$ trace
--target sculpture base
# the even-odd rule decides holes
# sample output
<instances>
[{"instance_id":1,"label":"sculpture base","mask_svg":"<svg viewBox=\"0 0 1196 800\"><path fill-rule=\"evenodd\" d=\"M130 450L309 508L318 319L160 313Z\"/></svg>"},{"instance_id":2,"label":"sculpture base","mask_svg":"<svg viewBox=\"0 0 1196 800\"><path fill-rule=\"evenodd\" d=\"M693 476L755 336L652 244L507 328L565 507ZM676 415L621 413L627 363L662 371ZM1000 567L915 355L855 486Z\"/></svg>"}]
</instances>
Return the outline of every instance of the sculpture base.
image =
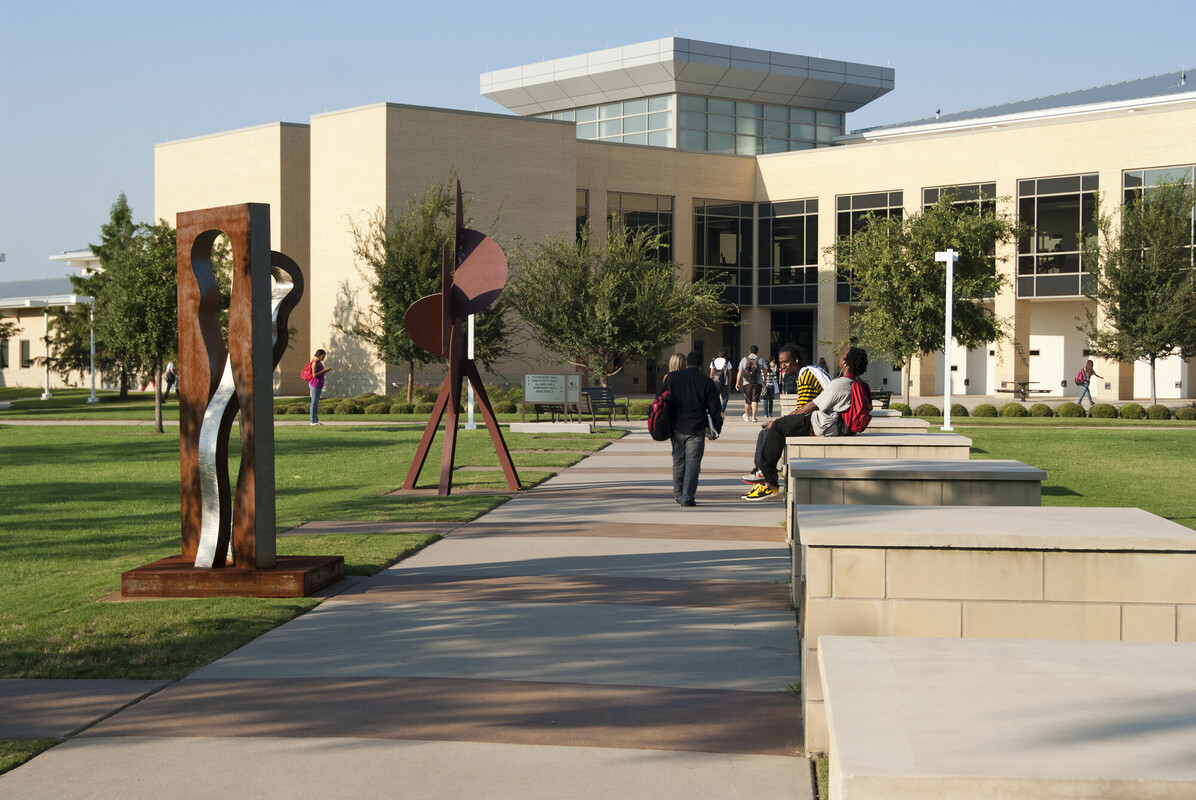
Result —
<instances>
[{"instance_id":1,"label":"sculpture base","mask_svg":"<svg viewBox=\"0 0 1196 800\"><path fill-rule=\"evenodd\" d=\"M227 596L272 597L305 597L344 578L344 558L340 556L279 556L274 569L250 569L228 568L201 569L177 555L122 573L121 578L121 597L204 597Z\"/></svg>"}]
</instances>

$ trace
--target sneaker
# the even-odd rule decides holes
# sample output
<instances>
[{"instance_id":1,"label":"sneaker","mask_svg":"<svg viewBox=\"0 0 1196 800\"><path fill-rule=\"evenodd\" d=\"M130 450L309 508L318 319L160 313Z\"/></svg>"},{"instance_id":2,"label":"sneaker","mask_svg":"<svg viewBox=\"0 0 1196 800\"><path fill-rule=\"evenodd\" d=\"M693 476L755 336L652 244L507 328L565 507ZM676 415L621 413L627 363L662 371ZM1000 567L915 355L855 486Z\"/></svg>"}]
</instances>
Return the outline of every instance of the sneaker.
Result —
<instances>
[{"instance_id":1,"label":"sneaker","mask_svg":"<svg viewBox=\"0 0 1196 800\"><path fill-rule=\"evenodd\" d=\"M761 483L764 477L762 471L756 470L741 476L740 480L744 483L751 485L752 484Z\"/></svg>"},{"instance_id":2,"label":"sneaker","mask_svg":"<svg viewBox=\"0 0 1196 800\"><path fill-rule=\"evenodd\" d=\"M315 426L322 426L325 424L323 423L318 421L316 422L311 422L310 425Z\"/></svg>"},{"instance_id":3,"label":"sneaker","mask_svg":"<svg viewBox=\"0 0 1196 800\"><path fill-rule=\"evenodd\" d=\"M764 483L756 483L748 493L742 496L742 499L749 501L757 501L766 499L778 495L778 491Z\"/></svg>"}]
</instances>

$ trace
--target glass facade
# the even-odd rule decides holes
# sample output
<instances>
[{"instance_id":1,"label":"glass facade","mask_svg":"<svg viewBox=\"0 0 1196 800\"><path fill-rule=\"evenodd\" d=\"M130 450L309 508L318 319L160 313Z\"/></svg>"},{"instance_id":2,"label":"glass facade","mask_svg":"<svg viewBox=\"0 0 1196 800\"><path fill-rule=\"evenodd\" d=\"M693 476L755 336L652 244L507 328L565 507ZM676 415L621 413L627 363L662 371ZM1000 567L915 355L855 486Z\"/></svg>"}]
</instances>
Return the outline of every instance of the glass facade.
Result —
<instances>
[{"instance_id":1,"label":"glass facade","mask_svg":"<svg viewBox=\"0 0 1196 800\"><path fill-rule=\"evenodd\" d=\"M662 147L675 147L673 95L662 95L654 97L634 99L538 115L541 118L575 122L577 139L647 145Z\"/></svg>"},{"instance_id":2,"label":"glass facade","mask_svg":"<svg viewBox=\"0 0 1196 800\"><path fill-rule=\"evenodd\" d=\"M20 369L26 369L32 365L31 348L31 344L30 340L19 340Z\"/></svg>"},{"instance_id":3,"label":"glass facade","mask_svg":"<svg viewBox=\"0 0 1196 800\"><path fill-rule=\"evenodd\" d=\"M1018 242L1017 295L1021 297L1080 297L1089 287L1090 275L1085 271L1081 250L1081 238L1098 234L1094 217L1099 186L1097 174L1087 174L1048 178L1018 181L1019 220L1034 229Z\"/></svg>"},{"instance_id":4,"label":"glass facade","mask_svg":"<svg viewBox=\"0 0 1196 800\"><path fill-rule=\"evenodd\" d=\"M759 290L758 304L763 306L780 305L816 305L818 280L818 199L811 199L773 203L758 204L759 260L758 264Z\"/></svg>"},{"instance_id":5,"label":"glass facade","mask_svg":"<svg viewBox=\"0 0 1196 800\"><path fill-rule=\"evenodd\" d=\"M0 369L9 368L9 347L7 339L0 339Z\"/></svg>"},{"instance_id":6,"label":"glass facade","mask_svg":"<svg viewBox=\"0 0 1196 800\"><path fill-rule=\"evenodd\" d=\"M726 283L723 293L724 302L742 306L752 306L753 218L753 204L723 201L696 200L694 206L694 221L695 241L694 258L697 277L718 276Z\"/></svg>"},{"instance_id":7,"label":"glass facade","mask_svg":"<svg viewBox=\"0 0 1196 800\"><path fill-rule=\"evenodd\" d=\"M823 111L678 94L678 148L687 150L752 155L808 149L832 144L832 138L843 133L843 113Z\"/></svg>"},{"instance_id":8,"label":"glass facade","mask_svg":"<svg viewBox=\"0 0 1196 800\"><path fill-rule=\"evenodd\" d=\"M1188 166L1130 171L1124 172L1123 187L1123 201L1128 203L1136 199L1139 193L1144 192L1148 200L1151 187L1163 181L1183 181L1190 186L1196 183L1196 166ZM1196 265L1196 207L1192 211L1191 230L1191 242L1189 246L1189 262Z\"/></svg>"},{"instance_id":9,"label":"glass facade","mask_svg":"<svg viewBox=\"0 0 1196 800\"><path fill-rule=\"evenodd\" d=\"M871 193L839 196L836 201L837 219L837 237L851 236L855 231L861 230L870 216L881 218L895 217L899 219L903 217L903 192L899 191ZM836 303L849 303L855 300L849 281L850 272L838 271L836 279Z\"/></svg>"},{"instance_id":10,"label":"glass facade","mask_svg":"<svg viewBox=\"0 0 1196 800\"><path fill-rule=\"evenodd\" d=\"M927 208L938 202L941 194L948 193L952 199L952 204L957 207L963 207L981 215L996 212L996 184L986 183L966 184L928 188L923 190L923 207ZM995 241L989 250L989 259L992 275L997 273L996 249ZM995 297L995 293L988 293L986 297Z\"/></svg>"},{"instance_id":11,"label":"glass facade","mask_svg":"<svg viewBox=\"0 0 1196 800\"><path fill-rule=\"evenodd\" d=\"M659 261L664 262L672 260L673 217L673 198L666 196L645 195L624 193L609 193L608 198L608 218L613 215L617 217L620 224L627 228L647 228L662 236L662 243L657 253Z\"/></svg>"}]
</instances>

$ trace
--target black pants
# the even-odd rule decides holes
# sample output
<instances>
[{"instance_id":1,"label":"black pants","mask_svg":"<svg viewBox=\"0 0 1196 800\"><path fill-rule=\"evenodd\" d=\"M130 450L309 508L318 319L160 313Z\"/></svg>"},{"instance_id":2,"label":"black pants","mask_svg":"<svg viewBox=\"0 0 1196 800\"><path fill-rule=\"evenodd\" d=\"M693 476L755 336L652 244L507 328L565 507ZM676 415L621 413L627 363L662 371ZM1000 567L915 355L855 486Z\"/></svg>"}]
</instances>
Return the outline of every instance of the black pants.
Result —
<instances>
[{"instance_id":1,"label":"black pants","mask_svg":"<svg viewBox=\"0 0 1196 800\"><path fill-rule=\"evenodd\" d=\"M809 415L789 414L776 419L766 432L760 460L756 466L763 474L765 482L774 487L779 486L777 464L784 450L785 438L791 436L812 436L812 428Z\"/></svg>"}]
</instances>

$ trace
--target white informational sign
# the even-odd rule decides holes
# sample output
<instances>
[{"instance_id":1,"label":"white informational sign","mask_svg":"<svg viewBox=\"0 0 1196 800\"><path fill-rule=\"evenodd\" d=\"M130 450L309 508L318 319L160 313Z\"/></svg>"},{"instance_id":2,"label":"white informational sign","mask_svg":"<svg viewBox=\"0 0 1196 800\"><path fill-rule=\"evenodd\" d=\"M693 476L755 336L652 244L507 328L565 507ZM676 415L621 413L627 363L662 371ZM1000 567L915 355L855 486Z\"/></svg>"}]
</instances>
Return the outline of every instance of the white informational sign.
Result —
<instances>
[{"instance_id":1,"label":"white informational sign","mask_svg":"<svg viewBox=\"0 0 1196 800\"><path fill-rule=\"evenodd\" d=\"M524 396L524 403L578 403L580 399L580 375L533 375L525 375Z\"/></svg>"}]
</instances>

